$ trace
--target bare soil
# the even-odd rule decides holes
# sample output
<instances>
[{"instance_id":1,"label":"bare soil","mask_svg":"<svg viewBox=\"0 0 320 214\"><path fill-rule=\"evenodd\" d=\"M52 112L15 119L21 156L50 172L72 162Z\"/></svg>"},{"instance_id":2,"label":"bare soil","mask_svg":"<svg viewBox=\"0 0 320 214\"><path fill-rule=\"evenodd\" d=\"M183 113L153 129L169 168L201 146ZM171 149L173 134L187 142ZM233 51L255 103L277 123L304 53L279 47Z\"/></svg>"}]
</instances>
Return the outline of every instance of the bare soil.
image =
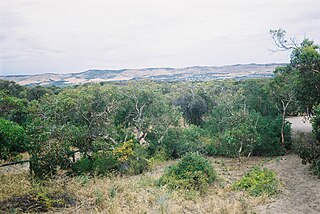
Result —
<instances>
[{"instance_id":1,"label":"bare soil","mask_svg":"<svg viewBox=\"0 0 320 214\"><path fill-rule=\"evenodd\" d=\"M290 154L274 160L267 162L265 166L276 171L279 177L284 183L284 188L283 193L276 198L273 202L257 207L256 212L261 213L301 214L303 213L307 214L320 213L320 179L310 174L309 167L301 163L301 159L295 154ZM293 139L296 143L303 138L308 141L310 140L312 128L309 121L303 122L302 117L292 117L287 120L292 123Z\"/></svg>"}]
</instances>

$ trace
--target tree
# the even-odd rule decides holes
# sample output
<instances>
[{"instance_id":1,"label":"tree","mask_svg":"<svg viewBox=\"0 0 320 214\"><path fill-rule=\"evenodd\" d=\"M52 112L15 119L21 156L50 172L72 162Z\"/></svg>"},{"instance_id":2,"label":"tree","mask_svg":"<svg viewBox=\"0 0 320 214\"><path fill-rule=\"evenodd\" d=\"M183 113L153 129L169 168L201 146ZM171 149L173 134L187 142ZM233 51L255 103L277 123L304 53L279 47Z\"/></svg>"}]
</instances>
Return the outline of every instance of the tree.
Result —
<instances>
[{"instance_id":1,"label":"tree","mask_svg":"<svg viewBox=\"0 0 320 214\"><path fill-rule=\"evenodd\" d=\"M197 125L201 125L203 121L202 117L207 110L207 105L204 99L198 95L197 95L193 93L182 94L177 100L174 101L175 105L180 106L185 120L191 124Z\"/></svg>"},{"instance_id":2,"label":"tree","mask_svg":"<svg viewBox=\"0 0 320 214\"><path fill-rule=\"evenodd\" d=\"M295 90L295 84L294 86L295 77L295 73L293 73L290 69L290 67L278 67L275 72L275 76L270 83L270 89L273 96L275 100L276 105L279 111L282 115L281 136L281 142L282 146L284 146L286 141L285 136L285 127L286 121L285 119L289 105L293 102L297 93Z\"/></svg>"},{"instance_id":3,"label":"tree","mask_svg":"<svg viewBox=\"0 0 320 214\"><path fill-rule=\"evenodd\" d=\"M144 144L151 154L153 154L163 146L163 139L167 136L170 129L177 126L181 116L176 107L170 105L170 101L165 98L158 87L159 86L146 84L138 87L135 84L121 87L117 94L119 102L117 110L115 112L115 124L123 128L128 133L134 133L136 139L140 144Z\"/></svg>"},{"instance_id":4,"label":"tree","mask_svg":"<svg viewBox=\"0 0 320 214\"><path fill-rule=\"evenodd\" d=\"M290 85L289 91L292 91L291 85L293 85L295 90L295 96L302 108L312 111L315 115L312 121L313 128L313 132L316 138L316 142L311 144L302 145L299 152L302 158L304 163L310 162L314 172L320 176L320 144L319 135L320 125L319 121L320 87L320 47L314 43L314 41L305 38L299 45L291 38L289 44L285 38L285 31L281 29L270 31L272 37L278 47L283 50L292 50L290 63L281 75L294 77L294 81ZM288 86L280 89L280 93L288 92ZM282 79L283 83L282 85L285 86L285 80Z\"/></svg>"},{"instance_id":5,"label":"tree","mask_svg":"<svg viewBox=\"0 0 320 214\"><path fill-rule=\"evenodd\" d=\"M49 89L51 88L48 88L40 86L34 86L36 87L29 88L27 92L27 96L29 101L36 100L38 100L45 95L48 95L53 94L52 90Z\"/></svg>"},{"instance_id":6,"label":"tree","mask_svg":"<svg viewBox=\"0 0 320 214\"><path fill-rule=\"evenodd\" d=\"M0 90L0 115L5 118L9 120L11 120L20 124L24 124L27 114L26 110L28 103L29 102L25 99L14 96L12 96Z\"/></svg>"},{"instance_id":7,"label":"tree","mask_svg":"<svg viewBox=\"0 0 320 214\"><path fill-rule=\"evenodd\" d=\"M282 51L292 51L290 59L290 63L287 67L287 72L297 77L294 83L296 92L296 98L299 102L301 107L306 110L306 109L313 110L316 105L320 103L320 47L314 43L314 41L308 39L304 39L299 45L294 39L286 39L286 33L283 29L271 30L270 33L277 47Z\"/></svg>"},{"instance_id":8,"label":"tree","mask_svg":"<svg viewBox=\"0 0 320 214\"><path fill-rule=\"evenodd\" d=\"M253 110L260 113L263 116L274 116L278 115L278 111L275 105L273 97L273 94L270 93L270 81L265 79L250 79L242 82L243 84L243 94L245 97L245 101L246 105L249 110L249 111Z\"/></svg>"},{"instance_id":9,"label":"tree","mask_svg":"<svg viewBox=\"0 0 320 214\"><path fill-rule=\"evenodd\" d=\"M25 98L26 96L26 87L19 85L16 83L12 81L0 80L0 91L3 91L6 95L21 98Z\"/></svg>"},{"instance_id":10,"label":"tree","mask_svg":"<svg viewBox=\"0 0 320 214\"><path fill-rule=\"evenodd\" d=\"M31 169L37 176L42 177L44 173L50 175L54 174L57 166L64 167L68 165L68 157L72 155L72 151L79 150L85 156L90 158L92 152L109 148L116 143L113 139L113 132L115 128L113 124L112 113L116 106L111 88L93 85L70 89L66 89L57 95L46 96L42 99L38 108L33 116L32 122L28 127L28 132L32 139L32 147L30 152L32 156ZM42 171L41 168L46 168L46 171Z\"/></svg>"}]
</instances>

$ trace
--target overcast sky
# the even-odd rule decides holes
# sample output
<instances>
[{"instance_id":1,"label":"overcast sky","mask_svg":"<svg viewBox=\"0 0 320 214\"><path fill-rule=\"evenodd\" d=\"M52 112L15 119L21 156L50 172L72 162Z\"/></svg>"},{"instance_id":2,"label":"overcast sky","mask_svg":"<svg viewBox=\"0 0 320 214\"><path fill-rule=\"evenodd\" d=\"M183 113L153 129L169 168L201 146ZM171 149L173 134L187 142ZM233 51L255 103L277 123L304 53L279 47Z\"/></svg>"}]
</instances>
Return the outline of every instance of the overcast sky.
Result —
<instances>
[{"instance_id":1,"label":"overcast sky","mask_svg":"<svg viewBox=\"0 0 320 214\"><path fill-rule=\"evenodd\" d=\"M0 0L0 74L30 74L51 72L58 73L78 72L90 69L111 69L157 67L181 67L197 65L223 65L228 64L284 62L289 62L289 54L284 52L278 53L271 52L275 47L269 34L270 29L284 28L287 32L289 37L294 37L299 41L306 37L311 38L320 44L320 0Z\"/></svg>"}]
</instances>

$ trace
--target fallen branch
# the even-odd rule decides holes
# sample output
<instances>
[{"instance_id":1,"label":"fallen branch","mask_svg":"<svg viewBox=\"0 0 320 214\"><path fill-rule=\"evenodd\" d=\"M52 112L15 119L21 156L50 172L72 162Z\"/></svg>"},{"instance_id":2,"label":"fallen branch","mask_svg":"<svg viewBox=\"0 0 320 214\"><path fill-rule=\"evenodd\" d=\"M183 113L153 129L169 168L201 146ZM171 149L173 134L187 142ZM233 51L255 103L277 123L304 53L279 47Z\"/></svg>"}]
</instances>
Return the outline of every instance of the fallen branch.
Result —
<instances>
[{"instance_id":1,"label":"fallen branch","mask_svg":"<svg viewBox=\"0 0 320 214\"><path fill-rule=\"evenodd\" d=\"M0 168L3 167L14 165L18 164L22 164L28 162L30 162L30 158L29 160L25 160L13 162L8 163L4 164L2 164L1 163Z\"/></svg>"},{"instance_id":2,"label":"fallen branch","mask_svg":"<svg viewBox=\"0 0 320 214\"><path fill-rule=\"evenodd\" d=\"M21 164L25 163L30 162L30 158L29 160L24 160L13 162L2 164L1 163L0 168L13 165ZM80 152L80 150L76 150L78 151L73 151L69 153L68 152L69 158L71 155L71 157L76 153Z\"/></svg>"}]
</instances>

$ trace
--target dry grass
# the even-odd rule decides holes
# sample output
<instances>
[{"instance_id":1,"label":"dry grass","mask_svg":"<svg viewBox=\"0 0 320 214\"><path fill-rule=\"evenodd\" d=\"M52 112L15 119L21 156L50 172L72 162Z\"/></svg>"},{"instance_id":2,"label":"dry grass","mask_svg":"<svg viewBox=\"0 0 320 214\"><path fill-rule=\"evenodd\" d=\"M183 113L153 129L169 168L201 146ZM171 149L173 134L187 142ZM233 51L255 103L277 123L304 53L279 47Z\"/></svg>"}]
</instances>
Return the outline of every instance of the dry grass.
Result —
<instances>
[{"instance_id":1,"label":"dry grass","mask_svg":"<svg viewBox=\"0 0 320 214\"><path fill-rule=\"evenodd\" d=\"M77 202L76 206L57 210L52 210L51 213L153 213L251 213L254 207L270 200L265 197L254 198L244 193L231 190L230 186L234 181L238 179L250 168L254 165L264 163L267 159L259 158L254 158L244 159L241 165L237 159L225 158L210 158L212 163L219 176L218 180L214 186L210 187L204 195L200 195L195 192L191 192L175 191L171 192L164 187L158 187L155 182L162 174L164 167L172 162L154 168L154 170L138 176L128 176L120 177L115 175L110 177L95 177L91 178L84 176L71 178L62 176L60 178L47 181L42 185L32 185L29 179L27 173L13 174L0 174L0 201L7 199L13 196L22 195L37 188L41 188L47 192L54 191L66 191L74 194L77 198Z\"/></svg>"}]
</instances>

